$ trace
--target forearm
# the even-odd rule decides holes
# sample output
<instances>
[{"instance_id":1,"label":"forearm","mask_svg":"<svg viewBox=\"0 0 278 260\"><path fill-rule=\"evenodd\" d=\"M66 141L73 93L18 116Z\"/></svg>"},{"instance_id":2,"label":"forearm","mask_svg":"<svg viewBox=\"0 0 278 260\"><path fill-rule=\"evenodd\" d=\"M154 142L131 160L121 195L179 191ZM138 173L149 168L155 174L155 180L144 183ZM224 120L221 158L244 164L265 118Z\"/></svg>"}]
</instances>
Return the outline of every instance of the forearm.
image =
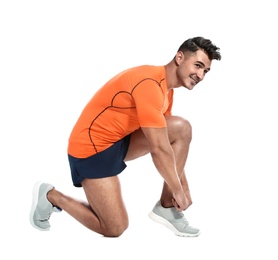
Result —
<instances>
[{"instance_id":1,"label":"forearm","mask_svg":"<svg viewBox=\"0 0 278 260\"><path fill-rule=\"evenodd\" d=\"M165 149L161 148L157 148L155 151L151 151L151 155L155 166L158 171L162 177L174 193L175 192L179 192L183 190L183 188L179 177L176 168L176 164L174 154L172 149L170 145Z\"/></svg>"},{"instance_id":2,"label":"forearm","mask_svg":"<svg viewBox=\"0 0 278 260\"><path fill-rule=\"evenodd\" d=\"M183 170L180 177L181 183L182 186L185 194L188 200L190 205L192 204L192 200L189 187L187 179L185 173L185 171Z\"/></svg>"},{"instance_id":3,"label":"forearm","mask_svg":"<svg viewBox=\"0 0 278 260\"><path fill-rule=\"evenodd\" d=\"M185 195L183 188L182 182L179 175L177 171L177 164L175 156L174 151L169 141L167 128L142 128L143 131L149 143L149 147L152 158L155 166L169 188L169 192L172 196L172 202L177 210L185 210L188 206L188 201Z\"/></svg>"}]
</instances>

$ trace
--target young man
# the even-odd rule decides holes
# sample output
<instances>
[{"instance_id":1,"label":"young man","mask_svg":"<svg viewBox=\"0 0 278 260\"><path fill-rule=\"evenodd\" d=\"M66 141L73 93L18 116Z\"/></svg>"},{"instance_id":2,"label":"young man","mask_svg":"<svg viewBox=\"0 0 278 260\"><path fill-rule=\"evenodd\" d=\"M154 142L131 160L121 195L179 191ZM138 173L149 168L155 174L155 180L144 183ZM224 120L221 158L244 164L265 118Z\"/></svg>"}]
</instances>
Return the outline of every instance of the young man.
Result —
<instances>
[{"instance_id":1,"label":"young man","mask_svg":"<svg viewBox=\"0 0 278 260\"><path fill-rule=\"evenodd\" d=\"M118 237L128 228L128 217L122 197L119 179L117 175L125 169L127 161L135 159L150 152L154 165L165 181L160 199L154 207L149 216L154 220L171 229L178 236L198 236L201 231L190 226L182 212L188 208L192 202L184 169L191 139L191 126L189 122L181 117L171 115L174 88L183 87L191 90L203 79L210 68L213 59L220 60L221 56L218 48L209 40L202 37L195 37L187 40L181 45L173 59L166 66L155 66L145 65L128 69L115 76L99 89L85 107L75 125L69 138L68 153L72 179L74 186L83 188L88 202L80 202L62 193L47 183L36 183L33 192L33 202L30 214L30 223L39 230L49 230L50 226L49 221L50 216L53 212L64 210L83 225L93 231L108 237Z\"/></svg>"}]
</instances>

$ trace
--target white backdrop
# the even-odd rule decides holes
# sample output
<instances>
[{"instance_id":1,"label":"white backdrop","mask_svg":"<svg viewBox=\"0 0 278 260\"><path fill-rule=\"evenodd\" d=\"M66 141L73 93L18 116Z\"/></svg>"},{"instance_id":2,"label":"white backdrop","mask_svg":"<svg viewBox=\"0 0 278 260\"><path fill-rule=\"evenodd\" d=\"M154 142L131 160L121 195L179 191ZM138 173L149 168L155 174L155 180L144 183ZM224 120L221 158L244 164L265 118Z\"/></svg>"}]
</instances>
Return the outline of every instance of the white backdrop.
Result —
<instances>
[{"instance_id":1,"label":"white backdrop","mask_svg":"<svg viewBox=\"0 0 278 260\"><path fill-rule=\"evenodd\" d=\"M13 259L17 256L30 259L72 259L76 258L105 259L143 259L147 258L164 259L180 257L187 259L267 259L277 259L277 200L278 196L276 176L278 172L277 161L277 64L277 17L273 1L237 1L229 2L213 0L209 1L164 0L118 1L109 0L97 1L38 1L10 1L0 1L0 51L1 161L1 237L2 241L1 252L8 259ZM64 212L52 215L51 222L52 227L50 232L40 232L32 228L28 220L33 185L38 180L50 182L58 189L80 199L84 198L83 191L72 186L66 152L68 136L79 114L94 92L113 75L129 67L143 64L164 65L171 60L182 41L195 36L203 36L210 39L221 48L222 61L213 61L211 71L203 82L192 91L176 89L174 113L186 117L193 125L193 139L186 169L194 203L185 214L191 224L200 228L202 232L198 238L180 238L148 218L148 214L160 196L162 180L153 166L149 155L128 164L128 168L120 175L123 192L130 218L130 227L122 237L114 239L104 238L86 229Z\"/></svg>"}]
</instances>

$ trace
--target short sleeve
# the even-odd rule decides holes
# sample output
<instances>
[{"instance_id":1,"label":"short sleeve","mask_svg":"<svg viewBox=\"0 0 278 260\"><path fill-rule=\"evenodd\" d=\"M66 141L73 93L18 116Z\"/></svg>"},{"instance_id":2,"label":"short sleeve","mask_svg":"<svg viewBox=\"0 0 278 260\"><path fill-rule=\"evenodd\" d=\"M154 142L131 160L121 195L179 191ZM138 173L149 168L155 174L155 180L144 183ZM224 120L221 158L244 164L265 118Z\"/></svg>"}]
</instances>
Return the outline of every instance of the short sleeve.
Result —
<instances>
[{"instance_id":1,"label":"short sleeve","mask_svg":"<svg viewBox=\"0 0 278 260\"><path fill-rule=\"evenodd\" d=\"M167 109L165 113L163 114L167 116L173 115L172 114L173 98L173 94L174 90L172 88L168 93L168 100L169 104Z\"/></svg>"},{"instance_id":2,"label":"short sleeve","mask_svg":"<svg viewBox=\"0 0 278 260\"><path fill-rule=\"evenodd\" d=\"M146 79L139 83L133 91L132 94L135 104L139 123L140 127L155 127L159 128L166 127L166 121L162 110L164 105L165 100L165 96L162 88L160 84L156 81L152 79Z\"/></svg>"}]
</instances>

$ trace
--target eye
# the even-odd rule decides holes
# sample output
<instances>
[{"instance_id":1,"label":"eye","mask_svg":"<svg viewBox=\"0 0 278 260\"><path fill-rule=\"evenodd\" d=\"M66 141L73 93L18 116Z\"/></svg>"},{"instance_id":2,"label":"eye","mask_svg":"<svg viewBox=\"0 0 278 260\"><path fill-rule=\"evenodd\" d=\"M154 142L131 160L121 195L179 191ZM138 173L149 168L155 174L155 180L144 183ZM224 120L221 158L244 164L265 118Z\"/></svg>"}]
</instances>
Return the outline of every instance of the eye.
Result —
<instances>
[{"instance_id":1,"label":"eye","mask_svg":"<svg viewBox=\"0 0 278 260\"><path fill-rule=\"evenodd\" d=\"M201 65L197 63L197 64L194 65L198 68L201 68Z\"/></svg>"}]
</instances>

